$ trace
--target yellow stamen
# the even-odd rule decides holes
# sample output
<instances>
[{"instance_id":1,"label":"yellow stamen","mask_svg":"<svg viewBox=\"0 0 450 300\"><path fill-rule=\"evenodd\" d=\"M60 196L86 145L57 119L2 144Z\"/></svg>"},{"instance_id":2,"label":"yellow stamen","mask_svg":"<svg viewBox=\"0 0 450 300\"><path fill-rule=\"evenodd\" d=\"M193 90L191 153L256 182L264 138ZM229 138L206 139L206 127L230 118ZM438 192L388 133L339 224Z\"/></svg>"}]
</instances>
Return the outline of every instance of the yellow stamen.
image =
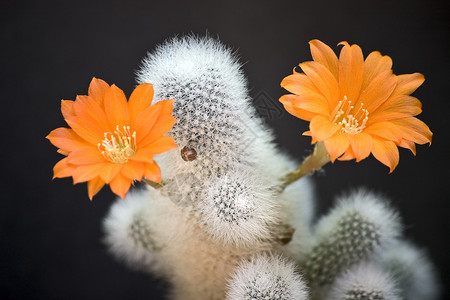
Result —
<instances>
[{"instance_id":1,"label":"yellow stamen","mask_svg":"<svg viewBox=\"0 0 450 300\"><path fill-rule=\"evenodd\" d=\"M354 106L351 105L352 103L345 95L343 100L339 101L332 114L331 113L331 118L336 125L342 125L341 132L350 134L354 135L362 132L366 125L368 118L369 112L363 108L364 103L360 103L360 106L354 114L350 113L354 110ZM343 109L347 106L346 110Z\"/></svg>"},{"instance_id":2,"label":"yellow stamen","mask_svg":"<svg viewBox=\"0 0 450 300\"><path fill-rule=\"evenodd\" d=\"M116 129L113 133L109 132L104 132L104 138L101 143L98 143L98 149L106 159L114 163L123 163L128 161L128 159L136 153L136 132L131 133L130 126L123 126L123 133L117 124Z\"/></svg>"}]
</instances>

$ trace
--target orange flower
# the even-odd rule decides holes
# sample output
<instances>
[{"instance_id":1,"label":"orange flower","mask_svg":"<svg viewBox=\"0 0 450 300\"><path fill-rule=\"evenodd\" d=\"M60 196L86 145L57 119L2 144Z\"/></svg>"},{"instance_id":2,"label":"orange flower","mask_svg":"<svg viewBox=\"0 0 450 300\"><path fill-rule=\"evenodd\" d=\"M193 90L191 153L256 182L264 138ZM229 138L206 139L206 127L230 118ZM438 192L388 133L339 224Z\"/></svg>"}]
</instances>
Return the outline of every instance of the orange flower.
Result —
<instances>
[{"instance_id":1,"label":"orange flower","mask_svg":"<svg viewBox=\"0 0 450 300\"><path fill-rule=\"evenodd\" d=\"M312 143L323 141L332 161L356 159L358 162L372 154L377 159L390 168L391 173L399 162L398 146L410 149L415 154L415 143L420 144L431 143L432 133L426 124L414 117L421 113L421 102L411 95L424 81L424 76L418 73L395 76L392 71L392 59L376 51L369 54L365 60L359 46L342 42L338 45L344 45L338 58L330 47L318 40L311 40L310 45L313 61L304 62L299 65L304 73L299 73L294 70L293 74L283 79L281 86L294 94L284 95L280 99L286 110L293 115L310 122L310 131L303 133L312 137Z\"/></svg>"},{"instance_id":2,"label":"orange flower","mask_svg":"<svg viewBox=\"0 0 450 300\"><path fill-rule=\"evenodd\" d=\"M54 168L54 178L73 177L74 183L87 182L90 200L105 184L109 184L112 191L123 198L134 180L140 180L144 177L155 182L161 182L161 171L153 159L154 155L162 153L176 147L174 139L168 136L164 136L173 126L176 120L172 115L173 100L164 100L152 105L153 89L152 84L141 84L133 92L128 102L122 90L115 85L109 86L104 80L93 78L90 84L87 96L77 96L75 101L61 100L61 110L64 118L71 128L58 128L52 131L47 137L53 145L59 148L58 152L67 156L57 163Z\"/></svg>"}]
</instances>

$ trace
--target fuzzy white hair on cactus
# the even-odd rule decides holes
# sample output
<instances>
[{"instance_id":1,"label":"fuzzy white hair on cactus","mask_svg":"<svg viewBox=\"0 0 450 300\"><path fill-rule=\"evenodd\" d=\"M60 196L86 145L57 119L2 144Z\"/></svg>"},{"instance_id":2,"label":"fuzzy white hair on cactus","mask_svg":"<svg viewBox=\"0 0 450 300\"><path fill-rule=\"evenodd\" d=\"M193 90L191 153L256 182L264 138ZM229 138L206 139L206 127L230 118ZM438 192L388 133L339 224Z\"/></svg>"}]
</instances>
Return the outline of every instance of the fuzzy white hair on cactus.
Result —
<instances>
[{"instance_id":1,"label":"fuzzy white hair on cactus","mask_svg":"<svg viewBox=\"0 0 450 300\"><path fill-rule=\"evenodd\" d=\"M267 299L290 300L304 300L309 299L307 288L300 275L296 272L294 264L279 256L261 254L253 257L248 261L243 261L238 267L232 276L228 284L227 300L262 300Z\"/></svg>"},{"instance_id":2,"label":"fuzzy white hair on cactus","mask_svg":"<svg viewBox=\"0 0 450 300\"><path fill-rule=\"evenodd\" d=\"M203 192L205 197L199 204L199 209L201 213L201 219L202 223L206 224L205 229L215 240L226 244L230 243L235 245L242 246L254 244L264 239L266 243L271 237L271 230L280 220L280 206L277 200L274 196L274 190L270 188L270 182L242 167L238 169L233 169L216 180L209 183Z\"/></svg>"},{"instance_id":3,"label":"fuzzy white hair on cactus","mask_svg":"<svg viewBox=\"0 0 450 300\"><path fill-rule=\"evenodd\" d=\"M395 285L395 281L389 273L384 271L375 264L366 262L359 264L344 272L337 278L331 289L331 292L327 299L332 300L354 300L352 299L365 300L379 299L384 300L400 300L399 291Z\"/></svg>"},{"instance_id":4,"label":"fuzzy white hair on cactus","mask_svg":"<svg viewBox=\"0 0 450 300\"><path fill-rule=\"evenodd\" d=\"M107 217L103 223L105 234L104 241L107 245L110 251L119 259L125 261L131 268L144 270L151 269L158 269L158 252L160 247L152 236L152 230L146 220L146 212L149 208L149 195L147 190L134 191L127 194L124 200L120 199L111 207Z\"/></svg>"},{"instance_id":5,"label":"fuzzy white hair on cactus","mask_svg":"<svg viewBox=\"0 0 450 300\"><path fill-rule=\"evenodd\" d=\"M345 221L345 218L352 214L357 214L364 220L369 223L373 224L380 234L380 238L384 239L384 242L380 240L380 244L385 244L394 241L400 234L401 225L398 213L392 208L390 206L387 199L381 195L363 189L359 189L349 193L338 198L335 207L331 209L330 214L320 220L316 228L316 233L318 240L322 237L328 236L336 225Z\"/></svg>"},{"instance_id":6,"label":"fuzzy white hair on cactus","mask_svg":"<svg viewBox=\"0 0 450 300\"><path fill-rule=\"evenodd\" d=\"M227 47L215 40L208 38L199 38L192 36L170 40L158 48L145 59L138 74L138 82L148 82L153 83L155 90L154 102L164 99L175 99L173 114L178 121L170 132L180 149L186 146L195 150L198 155L196 159L187 163L181 159L179 153L175 150L161 156L161 167L169 178L174 174L193 172L195 176L202 178L206 175L219 174L232 166L238 161L251 159L252 142L255 138L255 132L260 132L262 128L255 131L250 128L260 125L249 121L254 117L254 111L251 107L246 86L246 82L237 59Z\"/></svg>"},{"instance_id":7,"label":"fuzzy white hair on cactus","mask_svg":"<svg viewBox=\"0 0 450 300\"><path fill-rule=\"evenodd\" d=\"M320 220L316 228L315 239L310 254L306 256L304 263L306 277L316 285L323 286L331 283L339 272L356 263L370 258L379 253L393 243L400 233L400 225L397 213L388 206L386 200L380 196L361 189L346 196L340 198L335 208Z\"/></svg>"},{"instance_id":8,"label":"fuzzy white hair on cactus","mask_svg":"<svg viewBox=\"0 0 450 300\"><path fill-rule=\"evenodd\" d=\"M381 263L385 269L390 271L397 281L402 294L403 298L407 300L422 300L420 299L434 300L439 298L440 288L435 269L424 251L419 249L414 245L408 242L401 241L391 247L382 253L381 258Z\"/></svg>"}]
</instances>

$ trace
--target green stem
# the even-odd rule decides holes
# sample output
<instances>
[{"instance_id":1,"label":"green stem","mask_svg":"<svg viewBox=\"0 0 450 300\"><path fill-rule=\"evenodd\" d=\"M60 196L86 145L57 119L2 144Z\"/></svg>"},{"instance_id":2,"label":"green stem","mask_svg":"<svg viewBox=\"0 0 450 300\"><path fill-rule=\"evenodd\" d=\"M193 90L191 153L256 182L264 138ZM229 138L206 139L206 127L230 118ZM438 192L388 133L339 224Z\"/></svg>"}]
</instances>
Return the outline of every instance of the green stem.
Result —
<instances>
[{"instance_id":1,"label":"green stem","mask_svg":"<svg viewBox=\"0 0 450 300\"><path fill-rule=\"evenodd\" d=\"M284 176L281 183L280 188L281 192L289 185L294 182L306 175L312 172L319 170L326 164L330 161L330 157L323 143L324 142L317 142L314 149L313 153L304 159L304 160L300 166L292 172Z\"/></svg>"},{"instance_id":2,"label":"green stem","mask_svg":"<svg viewBox=\"0 0 450 300\"><path fill-rule=\"evenodd\" d=\"M144 182L154 188L157 189L161 188L163 185L160 183L155 182L148 179L144 177L142 180Z\"/></svg>"}]
</instances>

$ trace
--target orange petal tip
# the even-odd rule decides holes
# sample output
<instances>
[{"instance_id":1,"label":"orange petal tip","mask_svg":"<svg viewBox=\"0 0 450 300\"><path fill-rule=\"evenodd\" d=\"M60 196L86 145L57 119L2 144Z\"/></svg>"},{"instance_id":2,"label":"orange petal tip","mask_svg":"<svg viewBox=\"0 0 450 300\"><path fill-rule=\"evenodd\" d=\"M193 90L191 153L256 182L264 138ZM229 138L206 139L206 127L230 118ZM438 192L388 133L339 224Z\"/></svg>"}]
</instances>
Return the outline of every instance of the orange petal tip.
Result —
<instances>
[{"instance_id":1,"label":"orange petal tip","mask_svg":"<svg viewBox=\"0 0 450 300\"><path fill-rule=\"evenodd\" d=\"M346 41L342 41L340 42L336 45L341 46L341 45L344 46L349 46L349 43Z\"/></svg>"}]
</instances>

